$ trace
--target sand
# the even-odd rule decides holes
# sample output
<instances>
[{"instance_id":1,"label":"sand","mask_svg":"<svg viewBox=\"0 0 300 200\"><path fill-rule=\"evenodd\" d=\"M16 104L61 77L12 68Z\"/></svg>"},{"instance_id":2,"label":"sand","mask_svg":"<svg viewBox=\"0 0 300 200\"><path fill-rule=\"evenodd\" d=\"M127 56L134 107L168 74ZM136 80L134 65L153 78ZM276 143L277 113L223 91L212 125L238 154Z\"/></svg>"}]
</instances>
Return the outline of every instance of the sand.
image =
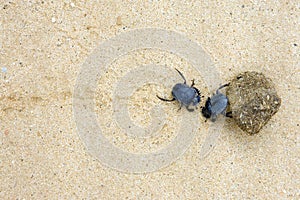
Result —
<instances>
[{"instance_id":1,"label":"sand","mask_svg":"<svg viewBox=\"0 0 300 200\"><path fill-rule=\"evenodd\" d=\"M300 199L300 171L299 166L300 80L300 50L299 5L297 1L240 2L218 1L176 1L171 3L166 1L142 1L136 2L106 1L86 3L66 0L62 1L5 1L0 3L0 66L2 70L0 78L0 136L1 140L0 163L0 199ZM214 125L200 116L200 108L191 114L183 108L178 112L178 104L158 101L155 94L170 98L170 87L161 85L183 81L173 68L181 69L188 82L195 77L196 87L200 89L205 98L212 93L215 87L229 80L242 71L258 71L271 78L282 101L280 109L259 133L251 136L241 131L232 120L220 117ZM74 99L80 99L76 92L76 82L88 64L102 59L101 55L114 52L114 46L107 46L107 51L97 52L103 43L136 30L150 28L182 35L183 41L164 37L154 45L182 44L185 38L202 48L210 60L203 59L199 67L214 65L206 71L197 70L192 61L175 54L186 47L178 48L176 52L154 49L139 49L114 58L104 71L97 65L94 70L104 76L84 76L88 82L95 79L96 86L81 91L92 91L87 107L94 114L107 142L126 152L142 155L171 147L175 151L167 157L165 153L158 162L154 156L145 166L133 162L121 163L115 159L119 155L103 151L100 142L85 142L90 133L79 133L80 128L90 128L88 121L81 123L74 115ZM128 113L134 127L146 128L151 122L151 110L156 104L165 110L165 125L160 127L161 131L142 139L137 139L135 131L127 132L115 123L113 102L127 95L125 91L113 92L125 85L120 82L125 75L138 67L153 64L168 68L170 76L161 83L143 85L128 98ZM185 131L181 146L169 146L177 137L177 130L181 120L192 120L180 126ZM150 35L137 45L143 46L156 35ZM190 47L188 56L195 56L202 51L193 52ZM221 126L218 132L209 132L213 126ZM209 69L217 71L220 79L214 80L215 71L210 74ZM169 161L170 156L175 158L161 167L159 162ZM215 85L207 84L206 77L212 81ZM160 109L154 116L162 117ZM116 161L114 166L109 166L109 161ZM159 79L153 75L154 82Z\"/></svg>"}]
</instances>

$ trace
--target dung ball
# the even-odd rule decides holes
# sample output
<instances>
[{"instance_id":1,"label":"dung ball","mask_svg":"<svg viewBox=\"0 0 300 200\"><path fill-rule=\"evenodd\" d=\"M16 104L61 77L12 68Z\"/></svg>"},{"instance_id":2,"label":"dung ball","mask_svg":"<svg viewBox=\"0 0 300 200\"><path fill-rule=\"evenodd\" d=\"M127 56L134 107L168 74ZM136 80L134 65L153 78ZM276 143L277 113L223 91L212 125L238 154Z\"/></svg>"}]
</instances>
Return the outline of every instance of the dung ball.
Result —
<instances>
[{"instance_id":1,"label":"dung ball","mask_svg":"<svg viewBox=\"0 0 300 200\"><path fill-rule=\"evenodd\" d=\"M259 132L267 123L274 114L278 111L281 104L281 100L277 93L274 85L272 81L263 74L258 72L248 71L242 73L238 75L231 81L226 93L230 103L229 109L232 111L232 116L234 120L241 129L246 132L250 134L254 134Z\"/></svg>"}]
</instances>

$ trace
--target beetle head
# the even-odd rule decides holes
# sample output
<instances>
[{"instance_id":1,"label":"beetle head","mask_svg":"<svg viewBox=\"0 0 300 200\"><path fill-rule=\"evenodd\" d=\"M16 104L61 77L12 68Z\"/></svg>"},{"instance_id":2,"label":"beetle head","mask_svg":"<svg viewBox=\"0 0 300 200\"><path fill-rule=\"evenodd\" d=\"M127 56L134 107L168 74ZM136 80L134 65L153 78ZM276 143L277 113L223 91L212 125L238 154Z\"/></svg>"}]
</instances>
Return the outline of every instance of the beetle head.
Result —
<instances>
[{"instance_id":1,"label":"beetle head","mask_svg":"<svg viewBox=\"0 0 300 200\"><path fill-rule=\"evenodd\" d=\"M209 96L205 104L205 107L202 108L202 115L206 118L210 118L212 113L211 108L211 101Z\"/></svg>"}]
</instances>

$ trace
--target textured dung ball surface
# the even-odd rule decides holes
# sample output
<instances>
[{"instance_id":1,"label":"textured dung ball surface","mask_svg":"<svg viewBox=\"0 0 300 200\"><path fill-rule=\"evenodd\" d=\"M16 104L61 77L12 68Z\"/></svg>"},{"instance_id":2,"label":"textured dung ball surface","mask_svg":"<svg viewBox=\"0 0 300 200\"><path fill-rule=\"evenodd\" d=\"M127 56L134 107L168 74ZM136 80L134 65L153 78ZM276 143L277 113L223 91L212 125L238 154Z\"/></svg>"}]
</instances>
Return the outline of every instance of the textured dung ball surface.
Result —
<instances>
[{"instance_id":1,"label":"textured dung ball surface","mask_svg":"<svg viewBox=\"0 0 300 200\"><path fill-rule=\"evenodd\" d=\"M230 83L229 87L227 89L227 96L229 100L230 104L230 108L232 112L233 117L235 121L242 130L252 134L258 133L261 129L278 110L281 104L281 100L277 94L274 85L271 80L265 77L262 73L254 72L244 72L235 77Z\"/></svg>"}]
</instances>

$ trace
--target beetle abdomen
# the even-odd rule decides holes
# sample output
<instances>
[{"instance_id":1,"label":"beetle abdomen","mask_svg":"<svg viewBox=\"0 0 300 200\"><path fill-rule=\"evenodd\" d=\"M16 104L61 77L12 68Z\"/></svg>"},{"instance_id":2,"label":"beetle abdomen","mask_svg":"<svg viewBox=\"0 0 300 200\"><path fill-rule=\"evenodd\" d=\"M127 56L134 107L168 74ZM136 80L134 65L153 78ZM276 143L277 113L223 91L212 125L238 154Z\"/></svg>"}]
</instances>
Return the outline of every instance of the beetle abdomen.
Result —
<instances>
[{"instance_id":1,"label":"beetle abdomen","mask_svg":"<svg viewBox=\"0 0 300 200\"><path fill-rule=\"evenodd\" d=\"M226 96L220 93L215 95L211 98L211 110L213 115L217 115L220 114L225 111L226 108L228 104L228 100Z\"/></svg>"}]
</instances>

